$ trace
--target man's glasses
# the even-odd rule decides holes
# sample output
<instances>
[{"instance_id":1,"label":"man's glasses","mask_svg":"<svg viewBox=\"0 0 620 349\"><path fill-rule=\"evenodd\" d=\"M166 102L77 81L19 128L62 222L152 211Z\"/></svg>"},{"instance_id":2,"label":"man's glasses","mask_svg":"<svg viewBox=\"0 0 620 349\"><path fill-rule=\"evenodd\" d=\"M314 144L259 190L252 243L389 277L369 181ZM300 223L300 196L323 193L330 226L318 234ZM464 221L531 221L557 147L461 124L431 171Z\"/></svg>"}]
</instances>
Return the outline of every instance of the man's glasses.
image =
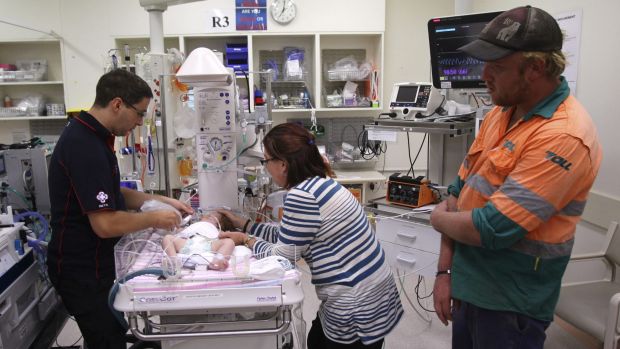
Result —
<instances>
[{"instance_id":1,"label":"man's glasses","mask_svg":"<svg viewBox=\"0 0 620 349\"><path fill-rule=\"evenodd\" d=\"M261 159L259 160L262 166L265 166L268 162L274 160L278 160L275 158L267 158L269 159L265 158L267 159Z\"/></svg>"},{"instance_id":2,"label":"man's glasses","mask_svg":"<svg viewBox=\"0 0 620 349\"><path fill-rule=\"evenodd\" d=\"M134 110L140 118L144 118L146 113L145 111L140 111L134 106L130 104L123 101L124 104Z\"/></svg>"}]
</instances>

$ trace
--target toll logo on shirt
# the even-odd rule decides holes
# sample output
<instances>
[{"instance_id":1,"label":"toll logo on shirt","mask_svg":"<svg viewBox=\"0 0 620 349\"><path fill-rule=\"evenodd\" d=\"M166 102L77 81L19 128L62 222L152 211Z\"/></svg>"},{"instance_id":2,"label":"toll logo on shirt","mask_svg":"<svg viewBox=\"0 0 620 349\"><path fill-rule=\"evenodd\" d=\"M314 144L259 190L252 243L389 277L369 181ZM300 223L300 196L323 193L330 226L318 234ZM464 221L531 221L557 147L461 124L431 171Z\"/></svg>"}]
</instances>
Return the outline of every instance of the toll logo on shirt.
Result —
<instances>
[{"instance_id":1,"label":"toll logo on shirt","mask_svg":"<svg viewBox=\"0 0 620 349\"><path fill-rule=\"evenodd\" d=\"M503 147L511 151L512 152L514 152L515 147L515 143L509 140L505 140Z\"/></svg>"},{"instance_id":2,"label":"toll logo on shirt","mask_svg":"<svg viewBox=\"0 0 620 349\"><path fill-rule=\"evenodd\" d=\"M101 191L97 194L96 198L100 203L99 207L101 208L106 207L108 206L107 201L109 197L105 192Z\"/></svg>"},{"instance_id":3,"label":"toll logo on shirt","mask_svg":"<svg viewBox=\"0 0 620 349\"><path fill-rule=\"evenodd\" d=\"M550 151L546 151L546 155L547 154L544 158L556 164L562 168L567 171L569 171L571 166L573 164L566 159Z\"/></svg>"}]
</instances>

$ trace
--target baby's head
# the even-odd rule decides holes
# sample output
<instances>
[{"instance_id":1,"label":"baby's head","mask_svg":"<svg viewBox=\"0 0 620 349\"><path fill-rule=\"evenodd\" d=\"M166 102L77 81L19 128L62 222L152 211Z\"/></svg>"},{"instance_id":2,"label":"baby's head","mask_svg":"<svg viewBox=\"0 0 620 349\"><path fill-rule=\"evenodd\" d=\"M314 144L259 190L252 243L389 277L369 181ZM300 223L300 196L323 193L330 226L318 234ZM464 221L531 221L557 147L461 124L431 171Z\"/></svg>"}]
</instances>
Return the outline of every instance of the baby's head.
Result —
<instances>
[{"instance_id":1,"label":"baby's head","mask_svg":"<svg viewBox=\"0 0 620 349\"><path fill-rule=\"evenodd\" d=\"M229 219L225 216L216 211L212 211L205 215L201 218L201 221L203 221L211 223L217 227L221 229L219 230L225 231L232 230L233 228L231 223Z\"/></svg>"}]
</instances>

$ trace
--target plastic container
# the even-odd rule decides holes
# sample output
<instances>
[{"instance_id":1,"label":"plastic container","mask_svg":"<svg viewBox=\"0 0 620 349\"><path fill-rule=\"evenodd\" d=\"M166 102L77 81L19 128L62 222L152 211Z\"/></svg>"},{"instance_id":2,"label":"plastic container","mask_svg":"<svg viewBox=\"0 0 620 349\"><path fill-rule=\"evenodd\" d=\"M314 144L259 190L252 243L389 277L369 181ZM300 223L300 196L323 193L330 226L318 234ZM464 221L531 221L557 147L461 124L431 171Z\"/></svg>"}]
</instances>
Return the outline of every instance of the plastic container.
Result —
<instances>
[{"instance_id":1,"label":"plastic container","mask_svg":"<svg viewBox=\"0 0 620 349\"><path fill-rule=\"evenodd\" d=\"M12 64L0 64L0 70L7 71L12 71L17 70L17 69L16 65Z\"/></svg>"},{"instance_id":2,"label":"plastic container","mask_svg":"<svg viewBox=\"0 0 620 349\"><path fill-rule=\"evenodd\" d=\"M328 70L327 77L329 81L343 81L350 80L357 81L366 80L369 75L369 71L359 70L353 70L349 71L339 70Z\"/></svg>"},{"instance_id":3,"label":"plastic container","mask_svg":"<svg viewBox=\"0 0 620 349\"><path fill-rule=\"evenodd\" d=\"M64 104L58 103L52 103L50 104L46 104L46 114L49 116L62 116L66 115L65 108Z\"/></svg>"},{"instance_id":4,"label":"plastic container","mask_svg":"<svg viewBox=\"0 0 620 349\"><path fill-rule=\"evenodd\" d=\"M6 82L14 82L15 80L15 71L0 71L0 80Z\"/></svg>"},{"instance_id":5,"label":"plastic container","mask_svg":"<svg viewBox=\"0 0 620 349\"><path fill-rule=\"evenodd\" d=\"M249 66L248 63L248 49L247 44L228 43L225 50L226 54L225 66L232 68L235 71L247 71Z\"/></svg>"}]
</instances>

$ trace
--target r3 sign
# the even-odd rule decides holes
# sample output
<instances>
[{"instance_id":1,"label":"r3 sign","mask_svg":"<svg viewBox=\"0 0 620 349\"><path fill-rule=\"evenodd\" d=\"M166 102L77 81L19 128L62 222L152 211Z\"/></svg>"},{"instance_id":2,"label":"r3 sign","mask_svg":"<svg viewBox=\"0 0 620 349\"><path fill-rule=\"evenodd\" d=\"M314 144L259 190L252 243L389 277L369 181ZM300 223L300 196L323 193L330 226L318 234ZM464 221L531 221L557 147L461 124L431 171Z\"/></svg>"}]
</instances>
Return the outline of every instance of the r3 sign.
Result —
<instances>
[{"instance_id":1,"label":"r3 sign","mask_svg":"<svg viewBox=\"0 0 620 349\"><path fill-rule=\"evenodd\" d=\"M229 16L223 16L219 17L217 16L213 16L212 18L211 16L212 22L212 28L216 29L219 28L226 28L230 26Z\"/></svg>"}]
</instances>

